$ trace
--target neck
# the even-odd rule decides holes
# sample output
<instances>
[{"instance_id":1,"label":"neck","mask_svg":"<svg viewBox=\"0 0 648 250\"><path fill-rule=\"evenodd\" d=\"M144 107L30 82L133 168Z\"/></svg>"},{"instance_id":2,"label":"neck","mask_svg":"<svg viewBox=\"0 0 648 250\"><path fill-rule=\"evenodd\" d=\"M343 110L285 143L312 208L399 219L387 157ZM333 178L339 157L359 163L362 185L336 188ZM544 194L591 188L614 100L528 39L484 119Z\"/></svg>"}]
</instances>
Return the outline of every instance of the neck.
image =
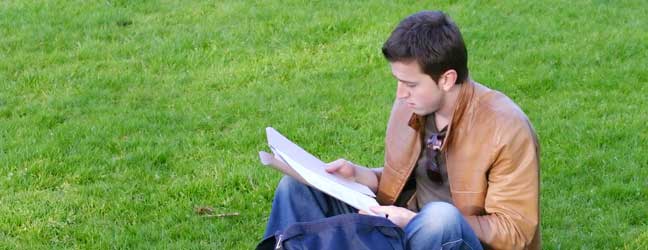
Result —
<instances>
[{"instance_id":1,"label":"neck","mask_svg":"<svg viewBox=\"0 0 648 250\"><path fill-rule=\"evenodd\" d=\"M448 121L451 120L459 95L460 90L462 85L460 84L456 84L445 94L442 106L441 107L435 114L440 120ZM465 84L467 83L463 83L461 84Z\"/></svg>"}]
</instances>

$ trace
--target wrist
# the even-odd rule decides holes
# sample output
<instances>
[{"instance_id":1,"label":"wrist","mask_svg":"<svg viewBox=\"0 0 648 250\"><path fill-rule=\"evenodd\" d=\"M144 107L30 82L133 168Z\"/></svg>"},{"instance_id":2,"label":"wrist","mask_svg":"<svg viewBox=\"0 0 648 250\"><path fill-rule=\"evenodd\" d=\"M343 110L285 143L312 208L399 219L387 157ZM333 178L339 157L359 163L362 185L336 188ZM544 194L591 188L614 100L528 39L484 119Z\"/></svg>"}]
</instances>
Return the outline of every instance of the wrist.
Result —
<instances>
[{"instance_id":1,"label":"wrist","mask_svg":"<svg viewBox=\"0 0 648 250\"><path fill-rule=\"evenodd\" d=\"M358 165L349 161L348 163L352 166L353 166L355 174L354 173L355 181L368 187L374 192L377 192L378 180L377 176L376 175L373 170L373 169L365 167L365 166Z\"/></svg>"},{"instance_id":2,"label":"wrist","mask_svg":"<svg viewBox=\"0 0 648 250\"><path fill-rule=\"evenodd\" d=\"M383 168L374 168L370 169L374 175L375 175L378 180L380 180L382 174Z\"/></svg>"}]
</instances>

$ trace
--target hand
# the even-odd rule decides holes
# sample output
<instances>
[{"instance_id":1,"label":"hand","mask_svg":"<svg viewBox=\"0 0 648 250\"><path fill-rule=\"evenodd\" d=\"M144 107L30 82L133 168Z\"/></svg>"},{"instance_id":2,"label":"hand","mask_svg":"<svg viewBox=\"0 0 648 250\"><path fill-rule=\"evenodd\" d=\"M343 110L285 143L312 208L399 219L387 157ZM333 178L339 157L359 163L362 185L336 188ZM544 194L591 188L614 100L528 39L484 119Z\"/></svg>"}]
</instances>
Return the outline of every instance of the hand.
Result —
<instances>
[{"instance_id":1,"label":"hand","mask_svg":"<svg viewBox=\"0 0 648 250\"><path fill-rule=\"evenodd\" d=\"M357 165L351 162L344 159L339 159L327 164L326 171L329 173L336 174L351 181L355 181L356 182L364 185L370 188L373 192L377 192L378 185L379 179L377 174L372 169L365 167Z\"/></svg>"},{"instance_id":2,"label":"hand","mask_svg":"<svg viewBox=\"0 0 648 250\"><path fill-rule=\"evenodd\" d=\"M394 206L376 206L369 209L375 213L381 214L385 214L390 221L395 224L402 228L406 226L416 214L416 213L409 210L405 208Z\"/></svg>"},{"instance_id":3,"label":"hand","mask_svg":"<svg viewBox=\"0 0 648 250\"><path fill-rule=\"evenodd\" d=\"M352 181L356 181L356 171L357 165L354 164L344 159L339 159L334 161L327 164L326 169L327 173L337 174L343 177Z\"/></svg>"}]
</instances>

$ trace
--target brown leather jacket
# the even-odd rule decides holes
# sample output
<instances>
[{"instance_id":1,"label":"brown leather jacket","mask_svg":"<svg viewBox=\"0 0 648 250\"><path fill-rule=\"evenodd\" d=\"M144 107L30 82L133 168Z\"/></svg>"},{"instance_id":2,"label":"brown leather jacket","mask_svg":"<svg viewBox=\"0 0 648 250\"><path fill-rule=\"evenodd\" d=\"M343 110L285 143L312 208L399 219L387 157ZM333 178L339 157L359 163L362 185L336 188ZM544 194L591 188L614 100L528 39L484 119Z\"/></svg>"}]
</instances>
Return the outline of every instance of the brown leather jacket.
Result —
<instances>
[{"instance_id":1,"label":"brown leather jacket","mask_svg":"<svg viewBox=\"0 0 648 250\"><path fill-rule=\"evenodd\" d=\"M533 128L523 111L512 101L503 94L473 82L462 83L447 137L442 148L445 158L453 203L462 213L484 246L495 249L540 249L539 174L539 145ZM414 168L422 147L421 129L424 128L424 118L415 114L404 104L397 100L393 107L387 128L385 152L385 164L380 179L377 198L381 204L393 204L401 193Z\"/></svg>"}]
</instances>

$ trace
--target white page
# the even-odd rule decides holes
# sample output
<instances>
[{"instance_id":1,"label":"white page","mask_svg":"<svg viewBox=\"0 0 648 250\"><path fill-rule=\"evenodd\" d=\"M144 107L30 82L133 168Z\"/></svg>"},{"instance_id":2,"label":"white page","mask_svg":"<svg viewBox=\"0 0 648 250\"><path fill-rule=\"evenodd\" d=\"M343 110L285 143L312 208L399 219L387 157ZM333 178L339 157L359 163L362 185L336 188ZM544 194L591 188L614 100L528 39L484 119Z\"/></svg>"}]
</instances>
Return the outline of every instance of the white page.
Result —
<instances>
[{"instance_id":1,"label":"white page","mask_svg":"<svg viewBox=\"0 0 648 250\"><path fill-rule=\"evenodd\" d=\"M370 207L379 206L378 202L373 198L351 189L336 182L332 182L307 168L306 168L286 154L284 154L280 149L275 149L275 153L279 154L281 158L285 161L306 180L310 184L325 193L358 209L366 211L373 215L377 215L370 210Z\"/></svg>"},{"instance_id":2,"label":"white page","mask_svg":"<svg viewBox=\"0 0 648 250\"><path fill-rule=\"evenodd\" d=\"M326 164L289 140L274 129L269 126L266 130L268 142L272 150L279 150L283 153L290 156L294 161L300 163L301 166L320 176L332 182L337 183L350 189L375 198L375 194L366 186L329 173L325 171Z\"/></svg>"}]
</instances>

